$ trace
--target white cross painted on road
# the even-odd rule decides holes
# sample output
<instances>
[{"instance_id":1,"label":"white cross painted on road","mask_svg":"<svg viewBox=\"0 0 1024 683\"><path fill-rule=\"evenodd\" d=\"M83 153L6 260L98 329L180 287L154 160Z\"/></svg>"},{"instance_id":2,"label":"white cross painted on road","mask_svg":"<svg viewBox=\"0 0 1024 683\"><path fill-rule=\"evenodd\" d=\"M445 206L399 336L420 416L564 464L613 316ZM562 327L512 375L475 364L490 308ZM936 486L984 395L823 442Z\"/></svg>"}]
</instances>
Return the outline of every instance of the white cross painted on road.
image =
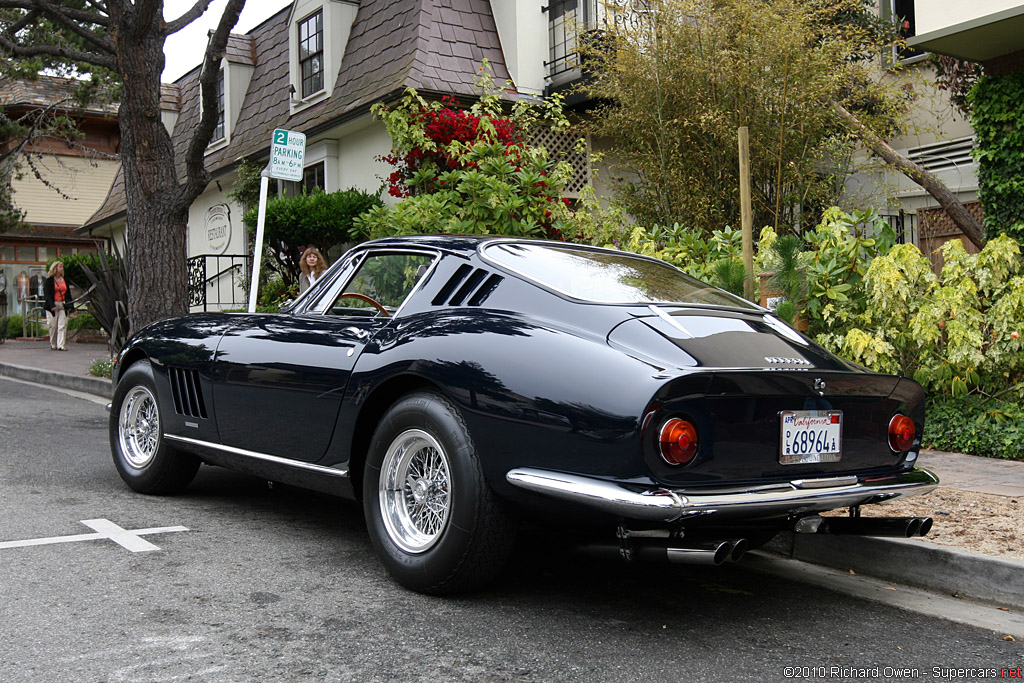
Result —
<instances>
[{"instance_id":1,"label":"white cross painted on road","mask_svg":"<svg viewBox=\"0 0 1024 683\"><path fill-rule=\"evenodd\" d=\"M127 530L106 519L92 519L80 521L97 533L13 541L0 542L0 549L104 539L108 539L132 552L143 552L160 550L159 547L141 538L141 536L161 533L189 531L185 526L160 527L135 530Z\"/></svg>"}]
</instances>

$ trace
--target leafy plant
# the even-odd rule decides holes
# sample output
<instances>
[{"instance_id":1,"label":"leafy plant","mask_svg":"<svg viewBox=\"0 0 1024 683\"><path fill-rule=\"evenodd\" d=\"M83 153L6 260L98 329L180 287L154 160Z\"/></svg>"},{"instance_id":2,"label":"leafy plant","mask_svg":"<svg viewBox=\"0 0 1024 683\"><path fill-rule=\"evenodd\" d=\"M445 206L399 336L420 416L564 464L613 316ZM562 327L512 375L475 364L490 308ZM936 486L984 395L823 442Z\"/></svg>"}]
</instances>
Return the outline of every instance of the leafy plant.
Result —
<instances>
[{"instance_id":1,"label":"leafy plant","mask_svg":"<svg viewBox=\"0 0 1024 683\"><path fill-rule=\"evenodd\" d=\"M1024 240L1024 159L1021 154L1024 143L1024 109L1019 105L1024 98L1024 71L1007 74L981 77L970 92L969 101L972 112L971 122L976 136L974 155L979 164L979 198L985 209L985 225L990 235L1002 231L1018 240Z\"/></svg>"},{"instance_id":2,"label":"leafy plant","mask_svg":"<svg viewBox=\"0 0 1024 683\"><path fill-rule=\"evenodd\" d=\"M1020 337L1024 330L1024 271L1019 243L1004 235L990 241L979 254L967 254L959 240L947 241L942 250L945 265L937 278L932 271L930 262L912 245L896 245L888 253L873 260L863 280L866 294L863 310L850 317L844 327L836 326L833 332L817 336L819 341L838 353L875 370L913 376L934 394L961 397L971 394L993 398L1024 397L1024 345Z\"/></svg>"},{"instance_id":3,"label":"leafy plant","mask_svg":"<svg viewBox=\"0 0 1024 683\"><path fill-rule=\"evenodd\" d=\"M925 447L948 451L961 452L990 457L1024 461L1024 411L1019 404L1000 401L985 401L981 396L956 397L940 396L928 402L923 443Z\"/></svg>"},{"instance_id":4,"label":"leafy plant","mask_svg":"<svg viewBox=\"0 0 1024 683\"><path fill-rule=\"evenodd\" d=\"M91 285L82 296L87 298L87 306L90 313L94 316L108 336L108 346L112 356L116 356L127 340L130 328L128 304L128 277L127 268L117 249L116 242L110 242L114 257L110 258L103 252L99 252L100 268L95 271L86 264L82 263L82 270Z\"/></svg>"},{"instance_id":5,"label":"leafy plant","mask_svg":"<svg viewBox=\"0 0 1024 683\"><path fill-rule=\"evenodd\" d=\"M111 379L113 367L113 361L109 359L95 359L90 365L89 370L89 374L93 376Z\"/></svg>"},{"instance_id":6,"label":"leafy plant","mask_svg":"<svg viewBox=\"0 0 1024 683\"><path fill-rule=\"evenodd\" d=\"M484 63L478 83L483 93L471 107L464 109L450 96L438 101L429 101L410 88L396 105L375 104L373 111L383 122L392 142L392 153L382 158L396 167L387 180L389 194L404 199L396 205L375 207L355 221L360 238L423 233L486 234L560 238L566 232L575 235L568 206L559 197L574 172L568 162L551 162L545 149L528 143L537 128L545 125L564 132L569 125L557 96L536 105L520 99L505 116L498 90L492 84Z\"/></svg>"},{"instance_id":7,"label":"leafy plant","mask_svg":"<svg viewBox=\"0 0 1024 683\"><path fill-rule=\"evenodd\" d=\"M351 187L351 189L326 194L319 190L290 197L276 198L267 202L265 218L264 237L273 270L289 285L297 283L300 272L301 249L313 245L326 255L330 248L353 239L359 233L353 228L356 217L374 207L383 205L378 197ZM254 206L245 213L243 220L251 230L255 230L258 218L258 207Z\"/></svg>"},{"instance_id":8,"label":"leafy plant","mask_svg":"<svg viewBox=\"0 0 1024 683\"><path fill-rule=\"evenodd\" d=\"M93 330L98 330L102 328L98 320L92 314L87 311L77 311L68 319L68 330L75 330L84 329Z\"/></svg>"}]
</instances>

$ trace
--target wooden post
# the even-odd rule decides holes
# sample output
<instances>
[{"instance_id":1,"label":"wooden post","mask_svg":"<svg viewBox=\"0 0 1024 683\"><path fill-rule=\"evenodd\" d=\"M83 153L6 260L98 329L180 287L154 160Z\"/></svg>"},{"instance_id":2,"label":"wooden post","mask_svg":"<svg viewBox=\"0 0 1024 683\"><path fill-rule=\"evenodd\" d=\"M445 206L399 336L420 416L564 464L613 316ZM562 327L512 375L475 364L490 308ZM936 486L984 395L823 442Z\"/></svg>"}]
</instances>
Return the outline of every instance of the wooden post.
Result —
<instances>
[{"instance_id":1,"label":"wooden post","mask_svg":"<svg viewBox=\"0 0 1024 683\"><path fill-rule=\"evenodd\" d=\"M750 181L749 134L747 126L742 126L738 130L740 185L740 195L742 242L742 257L746 275L744 286L744 297L750 301L754 300L752 219Z\"/></svg>"}]
</instances>

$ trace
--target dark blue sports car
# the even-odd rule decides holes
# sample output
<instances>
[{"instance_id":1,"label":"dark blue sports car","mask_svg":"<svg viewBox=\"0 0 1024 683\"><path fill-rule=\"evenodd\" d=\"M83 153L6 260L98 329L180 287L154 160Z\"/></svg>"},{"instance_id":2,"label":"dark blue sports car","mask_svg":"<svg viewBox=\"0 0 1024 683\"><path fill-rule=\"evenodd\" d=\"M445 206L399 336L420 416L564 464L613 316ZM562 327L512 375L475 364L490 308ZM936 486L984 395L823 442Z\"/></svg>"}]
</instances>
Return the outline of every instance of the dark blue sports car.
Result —
<instances>
[{"instance_id":1,"label":"dark blue sports car","mask_svg":"<svg viewBox=\"0 0 1024 683\"><path fill-rule=\"evenodd\" d=\"M299 299L280 314L195 314L152 324L130 340L117 359L109 433L114 463L129 487L144 493L171 493L188 485L201 463L241 470L260 477L361 500L373 546L394 578L409 589L437 594L472 589L495 575L507 558L517 529L538 522L629 559L656 557L683 562L721 563L771 539L780 530L910 536L927 532L931 519L860 518L859 506L929 491L938 483L933 474L915 467L924 420L924 391L911 379L874 374L826 352L756 305L696 280L664 262L627 253L562 243L499 238L437 236L375 240L352 249ZM819 512L850 507L850 517L820 517Z\"/></svg>"}]
</instances>

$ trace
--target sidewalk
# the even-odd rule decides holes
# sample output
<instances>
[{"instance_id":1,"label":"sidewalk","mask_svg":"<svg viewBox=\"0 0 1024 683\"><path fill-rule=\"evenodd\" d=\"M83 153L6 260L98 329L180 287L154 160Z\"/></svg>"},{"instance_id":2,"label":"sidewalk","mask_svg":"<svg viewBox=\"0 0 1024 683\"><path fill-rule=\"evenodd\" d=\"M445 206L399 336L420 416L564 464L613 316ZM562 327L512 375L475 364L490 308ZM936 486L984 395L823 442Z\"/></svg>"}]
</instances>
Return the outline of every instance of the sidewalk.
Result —
<instances>
[{"instance_id":1,"label":"sidewalk","mask_svg":"<svg viewBox=\"0 0 1024 683\"><path fill-rule=\"evenodd\" d=\"M109 359L108 347L104 344L67 342L67 352L51 351L48 341L16 341L8 339L0 347L0 377L4 376L93 394L106 398L111 398L112 389L110 380L89 375L89 368L94 361Z\"/></svg>"},{"instance_id":2,"label":"sidewalk","mask_svg":"<svg viewBox=\"0 0 1024 683\"><path fill-rule=\"evenodd\" d=\"M947 594L958 594L1024 610L1024 562L1000 559L917 540L848 536L784 533L767 548L773 552L789 557ZM71 389L110 398L112 392L111 381L90 376L87 371L94 360L109 358L106 345L69 343L67 352L51 351L47 341L8 341L0 345L0 377L7 376L45 385ZM1024 463L935 451L923 451L918 464L938 474L942 486L1008 497L1007 501L1024 498Z\"/></svg>"}]
</instances>

